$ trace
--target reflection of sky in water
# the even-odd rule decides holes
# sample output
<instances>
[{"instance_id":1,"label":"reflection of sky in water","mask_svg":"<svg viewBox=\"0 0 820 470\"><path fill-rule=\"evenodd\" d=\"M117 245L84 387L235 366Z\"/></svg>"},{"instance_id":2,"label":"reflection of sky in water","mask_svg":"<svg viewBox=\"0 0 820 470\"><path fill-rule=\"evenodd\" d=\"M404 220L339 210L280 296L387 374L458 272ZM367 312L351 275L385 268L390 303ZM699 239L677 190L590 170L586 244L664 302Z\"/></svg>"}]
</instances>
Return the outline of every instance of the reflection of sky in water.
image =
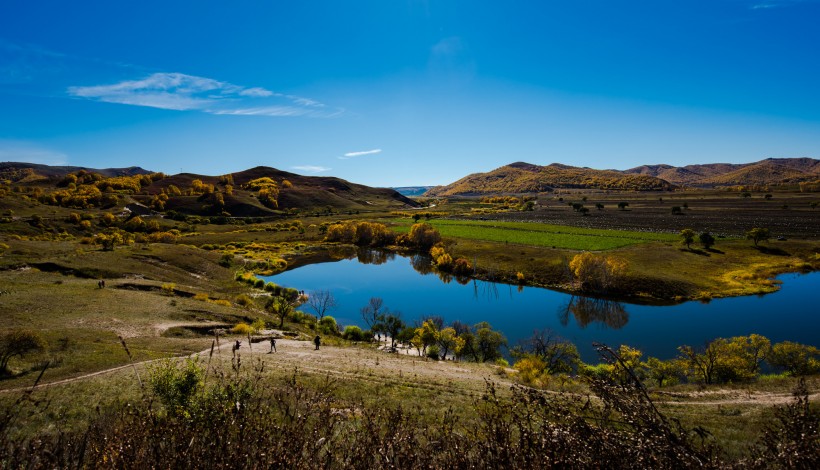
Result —
<instances>
[{"instance_id":1,"label":"reflection of sky in water","mask_svg":"<svg viewBox=\"0 0 820 470\"><path fill-rule=\"evenodd\" d=\"M359 311L371 297L381 297L389 310L401 313L406 323L431 315L442 316L447 323L457 320L471 324L483 321L504 332L511 345L531 335L534 329L548 328L576 343L585 361L596 359L591 344L595 341L614 346L625 344L641 349L645 354L663 358L675 357L679 345L698 345L716 337L727 337L757 333L768 337L774 342L788 340L820 346L820 318L815 313L813 290L820 286L820 273L784 275L780 277L784 282L781 291L772 295L717 299L707 304L693 302L672 306L645 306L576 297L545 289L472 281L461 284L454 279L446 284L434 273L423 275L413 269L410 258L396 257L379 259L383 264L361 264L356 259L304 266L267 279L278 284L303 290L327 289L333 293L339 306L332 314L341 325L362 324ZM306 305L301 310L311 312Z\"/></svg>"}]
</instances>

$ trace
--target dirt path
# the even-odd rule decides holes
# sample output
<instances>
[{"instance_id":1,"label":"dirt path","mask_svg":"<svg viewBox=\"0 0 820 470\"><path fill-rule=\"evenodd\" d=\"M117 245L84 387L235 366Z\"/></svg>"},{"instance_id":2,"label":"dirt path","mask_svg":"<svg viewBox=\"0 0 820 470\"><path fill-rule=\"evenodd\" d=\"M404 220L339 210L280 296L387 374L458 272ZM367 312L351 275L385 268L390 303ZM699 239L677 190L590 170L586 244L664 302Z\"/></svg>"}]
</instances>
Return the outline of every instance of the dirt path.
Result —
<instances>
[{"instance_id":1,"label":"dirt path","mask_svg":"<svg viewBox=\"0 0 820 470\"><path fill-rule=\"evenodd\" d=\"M498 373L499 369L494 365L446 361L434 361L413 355L389 353L364 347L321 346L317 352L312 342L281 338L276 340L277 352L270 353L270 343L265 340L249 345L247 339L240 341L239 356L247 365L249 360L262 360L267 370L274 369L283 372L298 371L330 377L335 380L365 381L377 385L400 384L439 393L453 393L466 394L479 393L484 389L487 379L507 386L513 383L510 379ZM697 392L668 394L656 400L657 404L689 406L727 406L750 405L770 406L786 404L794 399L791 393L717 389ZM121 366L47 383L38 384L37 389L61 385L92 378L134 367L142 371L148 365L161 359L154 359ZM235 338L223 338L214 350L214 357L226 360L232 357ZM32 386L0 390L0 393L25 392ZM210 347L187 357L205 357L211 354ZM810 401L820 401L820 391L810 394Z\"/></svg>"},{"instance_id":2,"label":"dirt path","mask_svg":"<svg viewBox=\"0 0 820 470\"><path fill-rule=\"evenodd\" d=\"M334 377L339 379L362 380L377 383L394 383L398 381L412 381L416 387L441 390L449 389L453 381L457 381L469 390L482 390L487 378L502 382L509 382L495 373L496 367L484 364L458 363L447 361L432 361L424 358L380 352L368 348L323 346L316 352L313 342L288 339L277 339L277 352L269 353L270 347L267 341L257 342L249 346L246 338L240 341L239 357L246 361L250 358L260 359L270 368L292 371L297 370ZM153 359L125 365L37 385L36 389L56 386L93 378L134 367L142 371L148 365L162 359ZM214 350L214 356L225 359L231 357L235 339L223 338ZM2 389L0 393L12 393L32 390L31 386ZM211 354L210 347L187 357L204 357Z\"/></svg>"}]
</instances>

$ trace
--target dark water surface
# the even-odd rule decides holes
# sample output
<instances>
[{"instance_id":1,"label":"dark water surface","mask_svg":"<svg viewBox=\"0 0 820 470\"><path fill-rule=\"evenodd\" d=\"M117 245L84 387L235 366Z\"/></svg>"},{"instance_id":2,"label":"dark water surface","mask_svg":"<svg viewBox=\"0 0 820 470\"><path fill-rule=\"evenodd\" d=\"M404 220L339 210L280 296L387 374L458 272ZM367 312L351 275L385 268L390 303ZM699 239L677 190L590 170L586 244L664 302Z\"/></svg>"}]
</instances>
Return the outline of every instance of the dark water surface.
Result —
<instances>
[{"instance_id":1,"label":"dark water surface","mask_svg":"<svg viewBox=\"0 0 820 470\"><path fill-rule=\"evenodd\" d=\"M749 296L714 300L709 303L692 302L671 306L646 306L575 296L542 288L524 287L481 281L451 279L445 283L437 273L429 272L428 260L375 253L341 261L307 265L266 279L281 285L307 291L320 289L331 290L339 307L329 314L341 325L364 325L359 312L371 297L381 297L389 311L400 312L406 323L431 315L442 316L447 324L455 320L470 324L486 321L505 334L511 346L531 335L534 329L548 328L577 345L584 361L598 362L591 342L599 342L614 346L625 344L638 348L646 355L667 359L677 355L677 347L684 344L696 346L717 337L728 337L758 333L770 338L773 343L785 340L820 346L820 273L782 275L778 279L784 281L779 292L762 296ZM306 304L301 310L311 312Z\"/></svg>"}]
</instances>

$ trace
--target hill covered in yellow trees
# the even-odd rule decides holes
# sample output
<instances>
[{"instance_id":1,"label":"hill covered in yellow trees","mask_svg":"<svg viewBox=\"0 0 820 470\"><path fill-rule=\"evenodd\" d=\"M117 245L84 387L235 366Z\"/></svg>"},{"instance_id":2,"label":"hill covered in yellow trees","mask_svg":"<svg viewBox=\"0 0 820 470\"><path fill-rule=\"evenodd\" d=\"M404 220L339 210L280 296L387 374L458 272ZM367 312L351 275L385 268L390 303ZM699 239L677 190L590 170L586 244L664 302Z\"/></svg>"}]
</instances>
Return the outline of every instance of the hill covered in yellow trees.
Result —
<instances>
[{"instance_id":1,"label":"hill covered in yellow trees","mask_svg":"<svg viewBox=\"0 0 820 470\"><path fill-rule=\"evenodd\" d=\"M539 166L521 162L517 162L486 173L477 173L469 175L449 185L433 188L425 195L433 196L475 195L507 193L531 193L573 188L580 189L628 190L646 191L675 189L673 185L657 177L639 174L629 174L612 170L596 170L588 168L581 168L558 164Z\"/></svg>"}]
</instances>

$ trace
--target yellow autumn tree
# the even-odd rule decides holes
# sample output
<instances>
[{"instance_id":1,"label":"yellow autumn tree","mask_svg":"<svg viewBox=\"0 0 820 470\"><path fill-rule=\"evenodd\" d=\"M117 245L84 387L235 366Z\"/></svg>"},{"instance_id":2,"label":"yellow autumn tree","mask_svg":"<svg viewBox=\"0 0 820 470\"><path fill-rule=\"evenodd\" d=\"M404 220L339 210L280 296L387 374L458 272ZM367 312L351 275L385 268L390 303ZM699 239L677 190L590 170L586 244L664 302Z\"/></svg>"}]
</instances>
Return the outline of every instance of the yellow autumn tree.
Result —
<instances>
[{"instance_id":1,"label":"yellow autumn tree","mask_svg":"<svg viewBox=\"0 0 820 470\"><path fill-rule=\"evenodd\" d=\"M573 257L569 264L570 269L581 286L583 290L604 291L616 287L620 279L625 275L627 268L627 263L621 259L603 256L588 252L584 252Z\"/></svg>"}]
</instances>

